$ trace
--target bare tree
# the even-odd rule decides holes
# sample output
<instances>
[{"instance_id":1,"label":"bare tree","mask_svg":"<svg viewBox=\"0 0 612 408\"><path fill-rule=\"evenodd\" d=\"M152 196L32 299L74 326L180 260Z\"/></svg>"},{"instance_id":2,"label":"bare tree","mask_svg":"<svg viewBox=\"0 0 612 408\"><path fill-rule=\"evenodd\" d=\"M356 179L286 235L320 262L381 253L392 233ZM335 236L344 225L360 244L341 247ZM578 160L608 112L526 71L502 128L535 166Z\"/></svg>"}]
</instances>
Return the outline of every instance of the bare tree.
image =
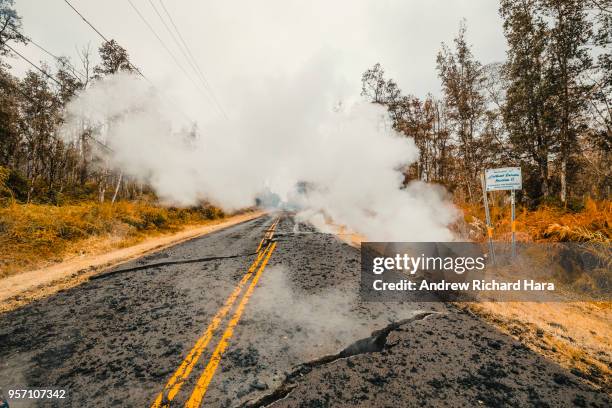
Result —
<instances>
[{"instance_id":1,"label":"bare tree","mask_svg":"<svg viewBox=\"0 0 612 408\"><path fill-rule=\"evenodd\" d=\"M77 47L77 53L80 61L84 76L83 81L83 88L87 88L92 74L91 59L91 45L89 42L87 45L83 46L79 49Z\"/></svg>"}]
</instances>

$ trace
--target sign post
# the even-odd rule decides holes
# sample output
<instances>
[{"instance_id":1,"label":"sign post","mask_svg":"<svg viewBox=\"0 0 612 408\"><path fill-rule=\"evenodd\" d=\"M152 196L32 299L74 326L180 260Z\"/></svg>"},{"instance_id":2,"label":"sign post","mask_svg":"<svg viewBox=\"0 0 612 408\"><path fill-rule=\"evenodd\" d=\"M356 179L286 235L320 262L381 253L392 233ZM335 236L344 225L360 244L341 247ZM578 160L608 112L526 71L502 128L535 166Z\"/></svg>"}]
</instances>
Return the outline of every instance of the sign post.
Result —
<instances>
[{"instance_id":1,"label":"sign post","mask_svg":"<svg viewBox=\"0 0 612 408\"><path fill-rule=\"evenodd\" d=\"M490 220L488 206L488 201L486 197L488 191L501 191L511 190L511 221L512 243L512 257L515 257L516 253L516 246L515 233L516 229L515 216L515 191L522 189L522 175L520 167L505 167L507 168L487 169L483 179L484 186L483 187L485 199L485 211L487 215L487 224L490 225ZM492 243L489 244L492 248Z\"/></svg>"},{"instance_id":2,"label":"sign post","mask_svg":"<svg viewBox=\"0 0 612 408\"><path fill-rule=\"evenodd\" d=\"M515 190L511 190L511 223L512 245L512 257L513 259L516 255L516 251L515 230Z\"/></svg>"},{"instance_id":3,"label":"sign post","mask_svg":"<svg viewBox=\"0 0 612 408\"><path fill-rule=\"evenodd\" d=\"M488 241L489 245L489 251L493 264L496 264L496 262L493 244L492 237L493 227L492 229L489 209L487 191L485 176L484 172L481 176L481 180L483 192L483 201L485 209L486 220Z\"/></svg>"}]
</instances>

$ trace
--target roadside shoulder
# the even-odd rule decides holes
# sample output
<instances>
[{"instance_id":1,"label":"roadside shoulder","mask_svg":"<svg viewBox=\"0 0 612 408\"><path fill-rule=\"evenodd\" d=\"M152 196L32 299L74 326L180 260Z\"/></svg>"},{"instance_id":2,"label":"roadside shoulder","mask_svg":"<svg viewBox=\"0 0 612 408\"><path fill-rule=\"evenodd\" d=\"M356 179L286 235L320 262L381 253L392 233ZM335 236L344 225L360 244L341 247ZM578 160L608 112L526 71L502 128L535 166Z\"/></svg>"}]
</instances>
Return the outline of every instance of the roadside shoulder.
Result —
<instances>
[{"instance_id":1,"label":"roadside shoulder","mask_svg":"<svg viewBox=\"0 0 612 408\"><path fill-rule=\"evenodd\" d=\"M135 245L99 254L94 254L68 260L51 266L14 275L0 280L0 313L16 309L30 302L78 285L86 281L91 277L106 270L131 260L163 249L228 227L260 217L266 213L261 211L254 211L228 217L218 221L199 226L189 227L177 233L164 235L150 238Z\"/></svg>"}]
</instances>

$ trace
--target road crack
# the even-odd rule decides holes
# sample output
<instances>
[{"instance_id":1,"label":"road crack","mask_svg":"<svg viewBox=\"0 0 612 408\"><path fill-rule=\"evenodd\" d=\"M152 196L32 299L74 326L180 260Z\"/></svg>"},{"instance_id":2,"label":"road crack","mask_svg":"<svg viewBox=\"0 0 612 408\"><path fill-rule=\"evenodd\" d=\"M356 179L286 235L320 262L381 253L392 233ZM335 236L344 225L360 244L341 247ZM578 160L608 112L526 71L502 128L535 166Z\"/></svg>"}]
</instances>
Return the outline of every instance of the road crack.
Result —
<instances>
[{"instance_id":1,"label":"road crack","mask_svg":"<svg viewBox=\"0 0 612 408\"><path fill-rule=\"evenodd\" d=\"M224 259L228 259L252 256L258 254L255 252L253 253L242 254L223 256L218 256L201 258L184 260L173 261L169 261L147 264L129 268L116 270L92 276L90 280L100 279L108 277L117 274L148 269L151 268L172 265L205 262Z\"/></svg>"},{"instance_id":2,"label":"road crack","mask_svg":"<svg viewBox=\"0 0 612 408\"><path fill-rule=\"evenodd\" d=\"M286 375L282 383L275 389L271 392L254 401L248 401L240 405L240 407L247 408L262 408L285 398L298 386L297 380L310 372L315 368L332 363L338 360L362 354L380 352L393 346L387 343L387 339L390 333L397 330L402 326L415 321L423 320L436 312L422 312L410 318L391 323L385 327L375 331L368 337L360 339L351 344L337 354L329 355L298 365L293 371Z\"/></svg>"}]
</instances>

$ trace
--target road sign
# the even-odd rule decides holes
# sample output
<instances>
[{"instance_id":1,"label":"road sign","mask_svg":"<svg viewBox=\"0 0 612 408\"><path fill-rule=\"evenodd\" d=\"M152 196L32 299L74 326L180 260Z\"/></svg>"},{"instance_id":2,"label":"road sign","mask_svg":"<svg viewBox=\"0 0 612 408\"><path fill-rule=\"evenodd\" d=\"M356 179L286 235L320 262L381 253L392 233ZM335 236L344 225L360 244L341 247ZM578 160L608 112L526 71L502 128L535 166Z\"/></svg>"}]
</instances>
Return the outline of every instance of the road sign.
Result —
<instances>
[{"instance_id":1,"label":"road sign","mask_svg":"<svg viewBox=\"0 0 612 408\"><path fill-rule=\"evenodd\" d=\"M512 257L514 258L516 254L516 240L515 233L516 229L515 216L515 190L520 190L522 187L522 176L520 167L507 167L505 168L489 169L485 170L484 178L482 179L483 187L483 197L487 222L490 251L492 255L493 262L495 263L495 258L492 240L492 227L489 214L487 192L492 191L511 190L511 221L512 243Z\"/></svg>"},{"instance_id":2,"label":"road sign","mask_svg":"<svg viewBox=\"0 0 612 408\"><path fill-rule=\"evenodd\" d=\"M511 190L520 190L522 187L522 182L521 167L505 167L507 168L488 169L485 171L486 187L486 191Z\"/></svg>"}]
</instances>

